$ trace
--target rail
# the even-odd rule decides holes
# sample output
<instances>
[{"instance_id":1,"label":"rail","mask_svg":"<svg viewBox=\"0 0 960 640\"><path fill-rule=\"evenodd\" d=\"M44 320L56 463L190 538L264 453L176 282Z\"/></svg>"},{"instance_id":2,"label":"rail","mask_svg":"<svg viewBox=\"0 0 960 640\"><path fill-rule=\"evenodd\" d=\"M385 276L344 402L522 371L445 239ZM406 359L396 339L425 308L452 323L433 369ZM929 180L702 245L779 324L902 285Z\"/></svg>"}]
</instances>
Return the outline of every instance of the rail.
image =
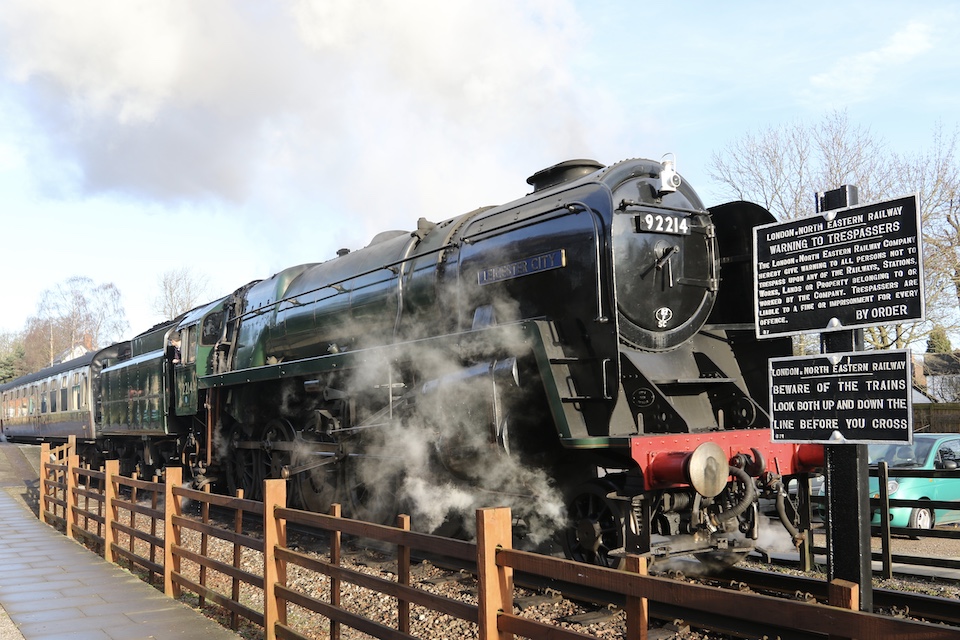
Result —
<instances>
[{"instance_id":1,"label":"rail","mask_svg":"<svg viewBox=\"0 0 960 640\"><path fill-rule=\"evenodd\" d=\"M480 640L504 639L517 635L571 640L590 636L514 614L514 571L560 580L626 597L627 638L647 638L649 602L677 604L716 616L838 638L933 639L943 637L943 626L856 611L857 585L839 579L830 584L830 606L718 589L647 575L644 558L629 555L626 570L614 570L512 549L511 512L506 507L477 510L477 544L410 531L410 518L401 515L395 527L342 518L336 504L328 515L287 508L286 480L265 480L263 503L185 488L180 467L167 467L163 484L119 476L115 462L102 473L102 501L94 497L99 472L83 469L69 447L50 458L50 452L41 460L42 496L57 488L63 495L44 502L62 512L68 535L90 526L102 527L104 557L113 562L130 561L163 576L164 593L176 598L190 592L229 611L234 629L241 617L262 628L266 638L306 639L316 625L297 625L290 615L291 608L318 614L328 621L329 637L338 638L344 625L381 638L411 638L411 605L476 623ZM478 603L473 605L434 594L410 584L410 557L415 550L478 563ZM390 580L341 565L342 535L357 536L396 548L398 569ZM341 595L347 583L382 594L396 601L395 628L342 605ZM312 528L329 536L329 552L323 557L299 551L286 543L290 524ZM160 546L161 534L133 533L132 513L162 522L163 563L129 551L137 545ZM326 575L326 595L298 590L297 580L289 578L294 569ZM205 543L214 537L233 547L233 563L207 556ZM232 528L210 521L209 506L233 510L236 515ZM228 577L232 588L226 594L206 584L211 571ZM102 505L102 522L78 504L82 497ZM257 560L242 568L240 557L248 550L257 554ZM248 531L244 513L259 515L258 522ZM136 498L144 491L154 496L148 508ZM88 488L70 487L78 478L88 478ZM119 497L121 486L129 489L130 499ZM119 535L127 535L126 546L117 540ZM200 514L187 514L187 503ZM263 598L248 597L252 589ZM46 505L40 515L48 522Z\"/></svg>"}]
</instances>

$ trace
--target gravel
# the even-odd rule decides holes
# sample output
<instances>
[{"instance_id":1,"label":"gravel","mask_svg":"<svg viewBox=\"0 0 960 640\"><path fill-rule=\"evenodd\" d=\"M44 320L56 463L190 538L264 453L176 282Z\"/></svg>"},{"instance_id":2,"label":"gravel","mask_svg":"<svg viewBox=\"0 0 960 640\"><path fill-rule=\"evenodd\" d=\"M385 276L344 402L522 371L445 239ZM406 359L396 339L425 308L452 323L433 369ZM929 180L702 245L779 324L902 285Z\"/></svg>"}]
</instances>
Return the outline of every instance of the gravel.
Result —
<instances>
[{"instance_id":1,"label":"gravel","mask_svg":"<svg viewBox=\"0 0 960 640\"><path fill-rule=\"evenodd\" d=\"M515 593L515 613L540 621L549 622L599 638L621 638L625 632L625 616L621 611L600 610L557 597L517 589ZM460 575L425 561L413 564L411 583L425 591L473 604L477 602L476 581L470 576ZM397 602L394 598L344 582L341 586L341 607L395 629L397 624ZM477 637L477 628L475 624L414 605L411 609L411 634L437 640ZM345 542L342 567L391 580L396 580L396 563L389 553L355 547L356 540ZM874 580L875 587L960 599L960 587L957 582L920 580L897 577L892 580ZM960 557L960 540L930 538L921 540L893 539L893 553L921 555L932 557ZM329 580L324 576L289 564L287 582L290 589L329 602ZM327 618L288 603L288 624L308 637L327 638L330 624ZM681 620L666 624L654 622L658 629L651 629L650 638L682 638L686 640L722 640L728 636L689 629ZM288 543L291 548L323 559L327 559L325 539L291 532ZM181 600L198 608L227 627L231 627L231 613L207 602L201 609L199 597L185 591ZM228 564L233 564L233 544L211 537L208 541L207 556ZM240 603L257 611L263 611L263 592L244 583L240 589ZM229 595L233 586L231 577L207 569L205 581L209 589ZM262 577L262 553L244 548L241 557L241 569ZM235 630L241 638L253 639L264 638L264 629L241 618ZM182 545L199 553L202 535L193 531L183 531ZM181 570L190 579L199 582L199 566L183 559ZM341 637L347 639L372 637L345 626L341 630ZM136 516L136 528L150 532L150 520L144 516ZM135 541L134 548L140 555L149 556L148 546L143 541ZM129 539L121 533L118 543L126 548L129 544ZM153 584L162 590L162 578L154 576ZM133 568L144 579L151 578L146 572ZM793 569L773 567L778 571L800 573ZM97 523L90 521L87 528L95 532ZM232 530L232 518L223 527ZM879 549L879 540L874 538L872 542ZM823 545L822 534L816 543ZM769 570L770 565L756 565ZM577 616L586 617L577 623Z\"/></svg>"}]
</instances>

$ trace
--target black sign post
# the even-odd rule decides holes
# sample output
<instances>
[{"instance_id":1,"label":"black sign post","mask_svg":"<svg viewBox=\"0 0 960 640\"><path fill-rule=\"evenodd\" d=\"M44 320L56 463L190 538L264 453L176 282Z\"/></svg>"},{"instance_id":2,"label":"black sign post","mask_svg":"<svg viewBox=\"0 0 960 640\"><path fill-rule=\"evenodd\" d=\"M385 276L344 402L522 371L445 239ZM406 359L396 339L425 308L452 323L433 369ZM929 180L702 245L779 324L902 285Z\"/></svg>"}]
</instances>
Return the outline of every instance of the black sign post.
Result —
<instances>
[{"instance_id":1,"label":"black sign post","mask_svg":"<svg viewBox=\"0 0 960 640\"><path fill-rule=\"evenodd\" d=\"M827 495L827 581L837 578L853 581L859 585L859 610L873 612L872 565L872 554L870 542L870 527L868 453L866 444L825 446L825 483ZM846 330L824 333L822 339L822 352L827 353L839 353L864 350L863 331ZM820 213L858 204L858 194L855 186L818 194L816 210ZM834 257L824 257L821 250L821 261L826 260L830 271L829 278L836 272L839 279L843 279L839 267L843 267L844 275L852 279L855 274L846 272L846 268L858 266L855 258L850 265L837 263L838 270L832 269ZM843 323L831 320L827 324L839 325ZM821 300L816 300L815 307L820 308ZM865 301L857 304L867 306ZM853 227L845 224L842 228Z\"/></svg>"},{"instance_id":2,"label":"black sign post","mask_svg":"<svg viewBox=\"0 0 960 640\"><path fill-rule=\"evenodd\" d=\"M873 611L867 456L866 442L912 440L910 352L889 352L884 356L863 354L863 327L923 320L924 303L919 205L916 195L858 207L857 188L847 186L817 195L815 216L755 227L755 299L756 335L761 338L820 332L822 357L806 363L791 363L788 358L771 361L771 408L774 440L826 442L826 463L828 579L842 578L859 584L860 610Z\"/></svg>"},{"instance_id":3,"label":"black sign post","mask_svg":"<svg viewBox=\"0 0 960 640\"><path fill-rule=\"evenodd\" d=\"M801 364L778 358L771 361L771 411L773 440L826 442L826 462L828 579L842 578L859 584L860 610L873 611L871 562L867 442L912 440L910 352L889 352L885 355L863 355L863 327L923 320L924 302L919 202L916 195L858 207L857 188L846 186L816 195L816 216L755 227L755 329L758 338L821 333L821 359Z\"/></svg>"}]
</instances>

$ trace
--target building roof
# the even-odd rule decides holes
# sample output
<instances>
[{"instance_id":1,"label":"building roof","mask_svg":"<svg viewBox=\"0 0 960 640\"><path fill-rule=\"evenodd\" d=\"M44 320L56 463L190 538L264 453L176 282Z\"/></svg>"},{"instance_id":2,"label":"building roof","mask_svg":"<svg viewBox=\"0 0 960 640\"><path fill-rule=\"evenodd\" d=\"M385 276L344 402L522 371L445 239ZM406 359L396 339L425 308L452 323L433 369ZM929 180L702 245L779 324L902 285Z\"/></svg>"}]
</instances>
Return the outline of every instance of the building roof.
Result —
<instances>
[{"instance_id":1,"label":"building roof","mask_svg":"<svg viewBox=\"0 0 960 640\"><path fill-rule=\"evenodd\" d=\"M960 351L947 354L927 353L923 354L923 366L925 375L941 376L950 375L960 375Z\"/></svg>"}]
</instances>

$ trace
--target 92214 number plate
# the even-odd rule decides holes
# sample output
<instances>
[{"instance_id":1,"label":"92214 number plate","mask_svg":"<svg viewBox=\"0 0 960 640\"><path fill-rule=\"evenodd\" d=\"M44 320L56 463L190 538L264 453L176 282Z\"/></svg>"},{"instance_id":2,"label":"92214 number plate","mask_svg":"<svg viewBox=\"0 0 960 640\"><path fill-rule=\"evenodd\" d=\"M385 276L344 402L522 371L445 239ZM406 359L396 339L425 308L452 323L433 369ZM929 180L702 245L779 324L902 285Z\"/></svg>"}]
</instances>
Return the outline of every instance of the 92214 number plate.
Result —
<instances>
[{"instance_id":1,"label":"92214 number plate","mask_svg":"<svg viewBox=\"0 0 960 640\"><path fill-rule=\"evenodd\" d=\"M687 216L679 214L663 213L641 213L636 218L637 232L643 232L662 233L678 235L689 235L691 232L689 220Z\"/></svg>"}]
</instances>

